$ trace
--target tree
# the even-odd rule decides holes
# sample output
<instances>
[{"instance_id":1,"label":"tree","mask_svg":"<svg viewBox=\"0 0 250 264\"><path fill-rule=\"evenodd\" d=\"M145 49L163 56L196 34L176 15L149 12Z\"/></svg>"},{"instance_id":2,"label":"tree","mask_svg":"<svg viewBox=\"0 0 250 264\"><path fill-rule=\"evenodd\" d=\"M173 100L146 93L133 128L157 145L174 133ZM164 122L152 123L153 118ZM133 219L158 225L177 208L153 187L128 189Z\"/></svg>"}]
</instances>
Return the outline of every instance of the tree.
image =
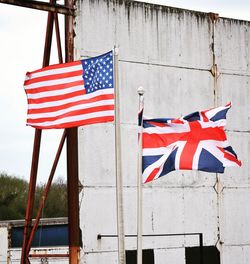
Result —
<instances>
[{"instance_id":1,"label":"tree","mask_svg":"<svg viewBox=\"0 0 250 264\"><path fill-rule=\"evenodd\" d=\"M28 188L29 186L28 182L15 176L11 176L6 173L1 172L0 175L0 220L9 220L24 219L26 210ZM66 184L63 179L59 178L52 184L45 205L42 216L47 218L56 217L62 217L67 216L67 188ZM44 191L45 185L39 184L36 189L34 209L34 213L33 217L35 217L38 208Z\"/></svg>"},{"instance_id":2,"label":"tree","mask_svg":"<svg viewBox=\"0 0 250 264\"><path fill-rule=\"evenodd\" d=\"M64 179L58 178L55 183L53 183L51 187L47 198L45 204L42 217L46 218L67 216L67 186L63 180ZM37 194L35 202L36 209L39 205L46 185L39 185L37 189Z\"/></svg>"}]
</instances>

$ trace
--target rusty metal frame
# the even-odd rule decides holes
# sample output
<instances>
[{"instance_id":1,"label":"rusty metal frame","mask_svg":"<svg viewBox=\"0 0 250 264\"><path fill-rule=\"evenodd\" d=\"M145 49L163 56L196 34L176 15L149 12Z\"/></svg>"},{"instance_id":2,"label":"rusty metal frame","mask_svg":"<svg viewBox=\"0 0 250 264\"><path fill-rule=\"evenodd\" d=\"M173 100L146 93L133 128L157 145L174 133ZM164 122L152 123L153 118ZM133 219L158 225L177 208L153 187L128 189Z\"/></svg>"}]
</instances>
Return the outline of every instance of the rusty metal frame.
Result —
<instances>
[{"instance_id":1,"label":"rusty metal frame","mask_svg":"<svg viewBox=\"0 0 250 264\"><path fill-rule=\"evenodd\" d=\"M51 258L49 257L58 258L64 258L69 257L69 254L30 254L29 256L33 258Z\"/></svg>"},{"instance_id":2,"label":"rusty metal frame","mask_svg":"<svg viewBox=\"0 0 250 264\"><path fill-rule=\"evenodd\" d=\"M68 212L69 220L68 218L69 234L69 263L74 264L79 263L80 251L80 239L79 216L79 200L78 185L79 181L78 172L78 127L66 129L67 139L67 179L68 201ZM74 28L73 30L74 22L74 18L71 16L65 16L65 61L69 62L74 60ZM65 5L73 8L75 0L65 0Z\"/></svg>"},{"instance_id":3,"label":"rusty metal frame","mask_svg":"<svg viewBox=\"0 0 250 264\"><path fill-rule=\"evenodd\" d=\"M42 11L55 12L66 15L74 16L74 11L75 11L73 7L70 7L66 5L62 5L54 3L55 4L40 1L28 0L0 0L0 3L12 5L29 8L40 10Z\"/></svg>"},{"instance_id":4,"label":"rusty metal frame","mask_svg":"<svg viewBox=\"0 0 250 264\"><path fill-rule=\"evenodd\" d=\"M48 195L52 182L57 165L62 151L66 136L66 132L65 129L61 139L56 155L50 174L49 178L42 197L35 221L28 240L26 248L26 256L30 256L29 254L31 247L32 242L35 235L36 230L37 230L42 213Z\"/></svg>"},{"instance_id":5,"label":"rusty metal frame","mask_svg":"<svg viewBox=\"0 0 250 264\"><path fill-rule=\"evenodd\" d=\"M30 238L32 217L34 205L35 193L37 176L37 172L39 159L39 155L41 142L42 130L36 128L35 133L33 152L31 172L30 177L29 190L27 200L26 214L25 221L23 241L22 247L21 264L30 264L28 257L29 250L27 250L27 246ZM53 31L54 17L52 12L48 12L47 25L45 41L43 60L43 67L49 65L51 50L52 39ZM50 0L51 4L56 2L54 0Z\"/></svg>"},{"instance_id":6,"label":"rusty metal frame","mask_svg":"<svg viewBox=\"0 0 250 264\"><path fill-rule=\"evenodd\" d=\"M32 218L34 206L35 193L37 178L37 174L42 134L42 130L38 129L35 130L33 150L28 194L24 229L24 233L22 249L21 264L30 264L29 257L35 258L40 257L69 257L69 264L75 264L79 263L80 240L79 215L78 178L78 131L76 127L64 130L49 177L39 208L36 219L32 229ZM41 213L45 203L61 153L64 143L67 137L67 174L68 208L69 242L69 254L29 254L33 238L41 217ZM55 29L57 45L59 63L63 62L58 16L58 13L65 15L65 61L69 62L74 60L74 33L73 29L74 17L74 0L65 0L65 5L60 5L56 4L56 0L49 0L49 3L45 2L29 0L0 0L0 3L48 11L47 27L46 31L43 60L43 67L48 66L50 61L51 48L54 23L55 25Z\"/></svg>"}]
</instances>

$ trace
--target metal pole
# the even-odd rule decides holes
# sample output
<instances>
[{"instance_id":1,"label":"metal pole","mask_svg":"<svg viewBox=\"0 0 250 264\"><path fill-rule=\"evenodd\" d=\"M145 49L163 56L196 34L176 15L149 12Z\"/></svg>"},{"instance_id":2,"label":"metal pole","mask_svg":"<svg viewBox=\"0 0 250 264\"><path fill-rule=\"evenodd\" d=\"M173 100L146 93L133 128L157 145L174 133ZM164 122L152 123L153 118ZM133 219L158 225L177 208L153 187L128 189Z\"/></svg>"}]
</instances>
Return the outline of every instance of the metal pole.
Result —
<instances>
[{"instance_id":1,"label":"metal pole","mask_svg":"<svg viewBox=\"0 0 250 264\"><path fill-rule=\"evenodd\" d=\"M138 158L137 187L137 264L142 264L142 146L143 126L143 113L139 124L139 137ZM142 110L143 112L144 104L144 92L143 87L139 87L137 91L139 96L139 114Z\"/></svg>"},{"instance_id":2,"label":"metal pole","mask_svg":"<svg viewBox=\"0 0 250 264\"><path fill-rule=\"evenodd\" d=\"M78 184L79 180L78 175L78 131L77 127L66 129L67 137L67 180L68 202L68 215L69 237L69 264L79 264L80 242L79 214L79 197ZM66 62L74 61L74 33L73 26L74 20L72 16L65 16L65 54ZM65 6L73 8L74 4L74 0L65 0Z\"/></svg>"},{"instance_id":3,"label":"metal pole","mask_svg":"<svg viewBox=\"0 0 250 264\"><path fill-rule=\"evenodd\" d=\"M120 116L119 93L119 87L118 64L118 48L114 47L114 57L115 91L115 139L116 173L116 192L117 214L117 222L118 244L118 254L119 264L126 264L125 249L124 223L123 212L123 184L122 180L121 157L121 145L120 122Z\"/></svg>"}]
</instances>

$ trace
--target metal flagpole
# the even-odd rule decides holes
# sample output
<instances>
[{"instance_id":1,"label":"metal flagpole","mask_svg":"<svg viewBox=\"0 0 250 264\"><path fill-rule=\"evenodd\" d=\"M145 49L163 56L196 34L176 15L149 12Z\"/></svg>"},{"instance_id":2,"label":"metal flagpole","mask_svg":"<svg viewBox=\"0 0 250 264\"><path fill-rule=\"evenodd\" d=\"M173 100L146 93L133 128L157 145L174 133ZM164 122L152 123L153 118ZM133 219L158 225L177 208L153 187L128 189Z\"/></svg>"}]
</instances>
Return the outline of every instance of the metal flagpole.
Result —
<instances>
[{"instance_id":1,"label":"metal flagpole","mask_svg":"<svg viewBox=\"0 0 250 264\"><path fill-rule=\"evenodd\" d=\"M117 223L118 245L118 254L119 264L126 264L125 249L124 223L123 212L123 184L122 180L121 159L121 144L120 121L120 113L119 96L119 92L118 59L118 48L114 46L114 70L115 92L115 145L116 167L116 192L117 214Z\"/></svg>"},{"instance_id":2,"label":"metal flagpole","mask_svg":"<svg viewBox=\"0 0 250 264\"><path fill-rule=\"evenodd\" d=\"M143 87L139 87L137 91L139 96L139 115L142 110L141 116L141 120L139 120L139 133L138 162L138 169L137 188L137 264L142 264L142 145L143 125L143 118L144 98L144 91Z\"/></svg>"}]
</instances>

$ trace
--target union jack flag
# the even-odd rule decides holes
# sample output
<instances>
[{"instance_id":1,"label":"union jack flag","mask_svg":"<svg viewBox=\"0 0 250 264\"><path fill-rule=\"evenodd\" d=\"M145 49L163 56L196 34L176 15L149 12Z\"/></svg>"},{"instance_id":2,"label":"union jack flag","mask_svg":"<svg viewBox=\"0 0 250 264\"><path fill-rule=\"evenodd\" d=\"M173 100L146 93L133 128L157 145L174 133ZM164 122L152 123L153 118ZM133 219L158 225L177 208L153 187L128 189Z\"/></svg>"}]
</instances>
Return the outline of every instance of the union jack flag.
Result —
<instances>
[{"instance_id":1,"label":"union jack flag","mask_svg":"<svg viewBox=\"0 0 250 264\"><path fill-rule=\"evenodd\" d=\"M146 183L163 176L174 170L198 170L208 172L223 173L225 168L231 166L241 166L241 161L238 160L236 154L228 143L224 128L226 124L226 115L228 110L231 106L231 102L225 106L203 111L193 113L183 117L175 119L171 118L161 119L143 119L143 136L142 140L143 156L143 182Z\"/></svg>"}]
</instances>

